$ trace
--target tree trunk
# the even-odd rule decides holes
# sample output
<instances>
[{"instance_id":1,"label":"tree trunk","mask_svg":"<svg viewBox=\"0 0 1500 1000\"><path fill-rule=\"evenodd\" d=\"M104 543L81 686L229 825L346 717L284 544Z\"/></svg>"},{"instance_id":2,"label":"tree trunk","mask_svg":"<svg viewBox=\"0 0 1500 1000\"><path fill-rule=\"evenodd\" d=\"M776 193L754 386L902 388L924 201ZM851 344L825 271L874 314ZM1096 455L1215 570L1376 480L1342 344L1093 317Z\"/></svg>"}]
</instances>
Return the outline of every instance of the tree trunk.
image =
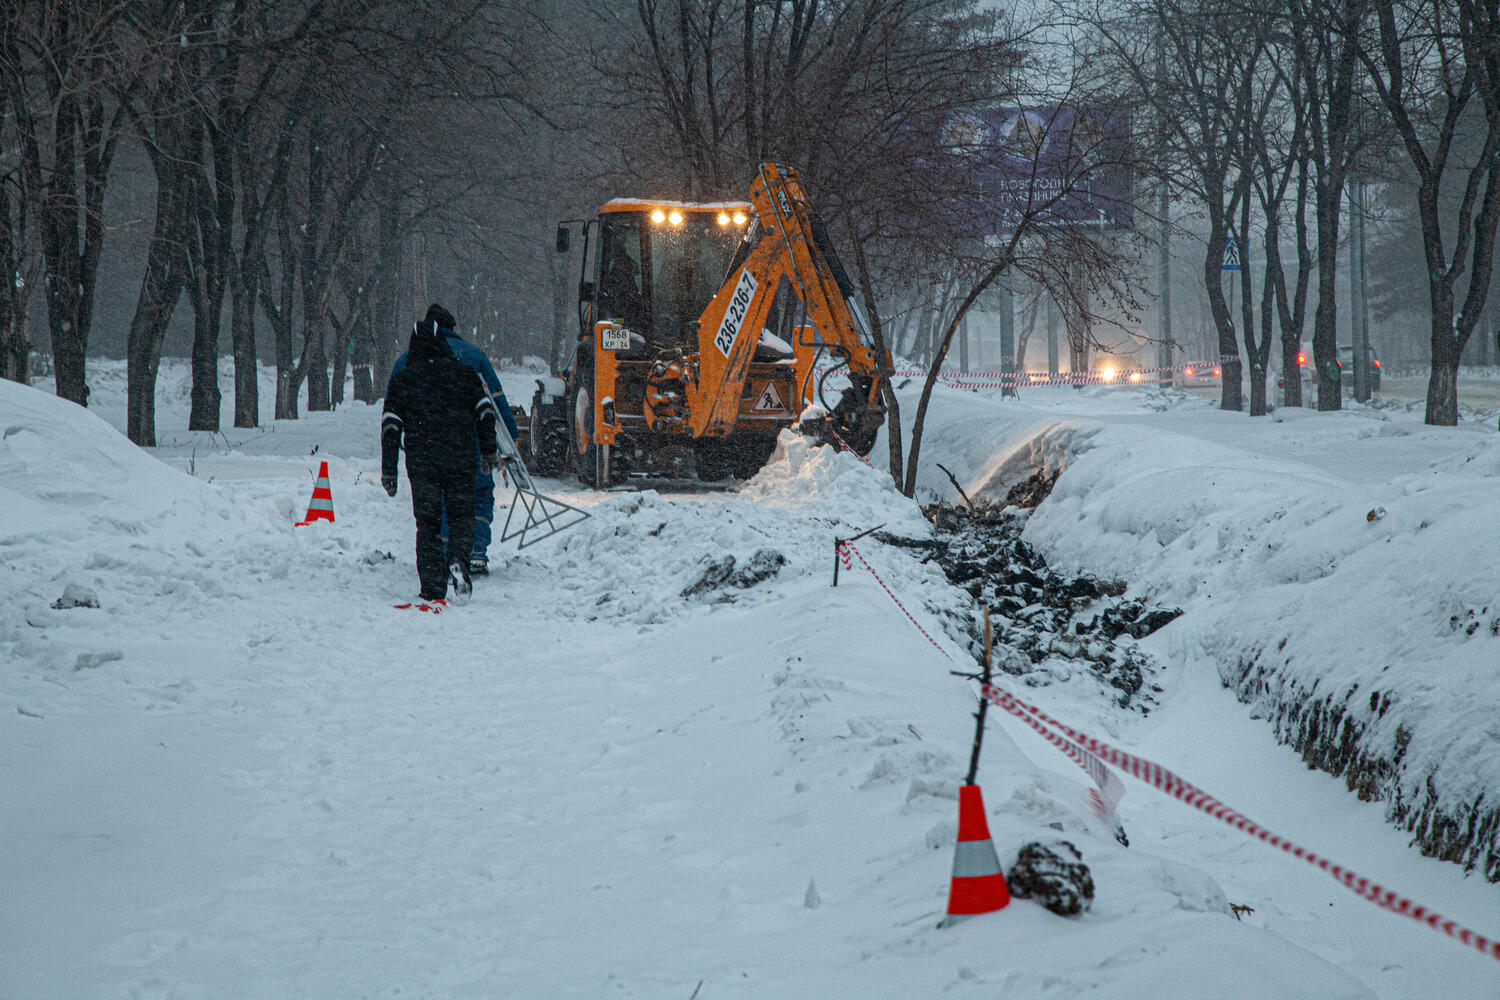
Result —
<instances>
[{"instance_id":1,"label":"tree trunk","mask_svg":"<svg viewBox=\"0 0 1500 1000\"><path fill-rule=\"evenodd\" d=\"M194 338L192 352L192 382L189 430L219 432L222 395L218 383L218 354L227 271L232 267L231 235L233 226L233 195L224 188L230 182L223 172L230 170L229 156L222 141L211 142L201 123L196 123L191 131L190 147L194 152L192 196L197 237L188 241L189 252L194 258L194 281L190 298L194 312ZM218 190L210 180L210 163L217 177Z\"/></svg>"},{"instance_id":2,"label":"tree trunk","mask_svg":"<svg viewBox=\"0 0 1500 1000\"><path fill-rule=\"evenodd\" d=\"M135 311L127 336L127 438L140 447L154 447L155 388L165 331L173 315L184 284L182 267L183 237L186 230L184 181L179 167L168 166L172 154L152 156L156 169L158 191L155 222Z\"/></svg>"},{"instance_id":3,"label":"tree trunk","mask_svg":"<svg viewBox=\"0 0 1500 1000\"><path fill-rule=\"evenodd\" d=\"M950 347L958 326L973 304L1010 265L1017 238L1013 236L1001 257L986 270L960 302L942 337L938 339L934 355L928 365L912 426L911 438L907 455L903 495L914 498L919 467L920 449L926 414L943 361Z\"/></svg>"},{"instance_id":4,"label":"tree trunk","mask_svg":"<svg viewBox=\"0 0 1500 1000\"><path fill-rule=\"evenodd\" d=\"M0 377L29 386L31 379L28 295L17 294L13 297L9 295L0 296L0 347Z\"/></svg>"},{"instance_id":5,"label":"tree trunk","mask_svg":"<svg viewBox=\"0 0 1500 1000\"><path fill-rule=\"evenodd\" d=\"M315 303L311 309L304 311L305 337L303 360L300 367L305 374L308 387L308 412L330 410L330 379L326 343L326 315L320 303Z\"/></svg>"},{"instance_id":6,"label":"tree trunk","mask_svg":"<svg viewBox=\"0 0 1500 1000\"><path fill-rule=\"evenodd\" d=\"M927 349L930 339L929 331L932 324L932 307L924 293L916 307L918 315L913 341L909 352L912 360L920 366L926 366L928 359Z\"/></svg>"},{"instance_id":7,"label":"tree trunk","mask_svg":"<svg viewBox=\"0 0 1500 1000\"><path fill-rule=\"evenodd\" d=\"M245 263L231 261L231 337L234 360L234 426L240 428L258 427L258 360L256 355L254 321L255 302L258 296L258 282L254 273L247 274Z\"/></svg>"},{"instance_id":8,"label":"tree trunk","mask_svg":"<svg viewBox=\"0 0 1500 1000\"><path fill-rule=\"evenodd\" d=\"M1454 328L1455 299L1452 274L1446 270L1431 277L1431 304L1430 339L1432 358L1426 404L1425 421L1429 426L1456 426L1458 417L1457 398L1457 372L1466 338L1460 338Z\"/></svg>"},{"instance_id":9,"label":"tree trunk","mask_svg":"<svg viewBox=\"0 0 1500 1000\"><path fill-rule=\"evenodd\" d=\"M1316 213L1317 219L1318 268L1317 301L1314 314L1313 337L1313 361L1316 370L1317 406L1318 411L1341 410L1341 389L1337 374L1337 304L1335 291L1338 233L1338 201L1330 202L1320 189ZM1342 190L1342 179L1337 187Z\"/></svg>"},{"instance_id":10,"label":"tree trunk","mask_svg":"<svg viewBox=\"0 0 1500 1000\"><path fill-rule=\"evenodd\" d=\"M375 336L369 314L360 318L353 340L354 352L352 357L353 397L356 401L371 403L376 401L374 377Z\"/></svg>"},{"instance_id":11,"label":"tree trunk","mask_svg":"<svg viewBox=\"0 0 1500 1000\"><path fill-rule=\"evenodd\" d=\"M0 284L0 378L30 385L30 350L28 305L31 282L20 278L24 271L22 263L25 253L25 238L17 239L18 232L22 227L12 214L12 204L8 192L0 185L0 272L7 280ZM19 213L27 209L17 200L14 210Z\"/></svg>"},{"instance_id":12,"label":"tree trunk","mask_svg":"<svg viewBox=\"0 0 1500 1000\"><path fill-rule=\"evenodd\" d=\"M1088 290L1084 287L1080 276L1076 271L1069 274L1069 291L1066 304L1062 309L1065 332L1069 343L1069 372L1076 375L1087 375L1090 370L1090 341L1088 325Z\"/></svg>"},{"instance_id":13,"label":"tree trunk","mask_svg":"<svg viewBox=\"0 0 1500 1000\"><path fill-rule=\"evenodd\" d=\"M400 351L401 331L410 329L401 319L402 252L399 173L392 169L388 174L378 222L378 252L377 279L372 298L372 312L368 319L370 335L370 354L371 401L383 397L392 367ZM557 355L550 359L554 367L561 364L561 356Z\"/></svg>"},{"instance_id":14,"label":"tree trunk","mask_svg":"<svg viewBox=\"0 0 1500 1000\"><path fill-rule=\"evenodd\" d=\"M1435 353L1432 362L1427 392L1425 423L1435 426L1456 426L1458 415L1457 380L1458 361L1445 346L1452 344L1452 337L1447 336L1442 358ZM1434 334L1435 351L1437 342Z\"/></svg>"},{"instance_id":15,"label":"tree trunk","mask_svg":"<svg viewBox=\"0 0 1500 1000\"><path fill-rule=\"evenodd\" d=\"M206 307L194 311L194 337L191 354L192 381L189 430L216 433L220 430L221 393L217 381L217 361L218 323Z\"/></svg>"}]
</instances>

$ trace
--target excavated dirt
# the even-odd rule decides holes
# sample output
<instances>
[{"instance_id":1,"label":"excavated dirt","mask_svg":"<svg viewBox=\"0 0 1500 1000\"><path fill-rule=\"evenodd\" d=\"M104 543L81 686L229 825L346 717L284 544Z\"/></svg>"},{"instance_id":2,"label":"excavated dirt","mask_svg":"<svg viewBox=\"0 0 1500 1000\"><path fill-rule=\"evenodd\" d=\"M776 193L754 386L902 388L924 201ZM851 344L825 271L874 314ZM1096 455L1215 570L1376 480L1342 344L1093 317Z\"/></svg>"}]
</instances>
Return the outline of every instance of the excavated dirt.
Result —
<instances>
[{"instance_id":1,"label":"excavated dirt","mask_svg":"<svg viewBox=\"0 0 1500 1000\"><path fill-rule=\"evenodd\" d=\"M990 613L994 637L993 668L1034 687L1069 681L1079 673L1092 677L1116 704L1148 713L1161 689L1150 681L1159 668L1134 642L1173 620L1182 610L1153 608L1139 599L1125 600L1126 583L1089 576L1065 577L1051 571L1042 557L1020 538L1030 511L1049 494L1056 477L1040 472L1011 490L1004 505L997 507L929 507L923 509L936 528L935 538L918 540L877 533L882 542L915 550L942 568L949 581L966 590ZM965 639L977 661L983 657L982 625L969 607L944 609L950 633Z\"/></svg>"},{"instance_id":2,"label":"excavated dirt","mask_svg":"<svg viewBox=\"0 0 1500 1000\"><path fill-rule=\"evenodd\" d=\"M1022 847L1015 862L1008 868L1007 881L1011 894L1017 898L1034 898L1047 909L1060 916L1075 916L1090 908L1095 894L1095 888L1090 869L1083 862L1081 854L1070 841L1056 840L1050 843L1030 842Z\"/></svg>"}]
</instances>

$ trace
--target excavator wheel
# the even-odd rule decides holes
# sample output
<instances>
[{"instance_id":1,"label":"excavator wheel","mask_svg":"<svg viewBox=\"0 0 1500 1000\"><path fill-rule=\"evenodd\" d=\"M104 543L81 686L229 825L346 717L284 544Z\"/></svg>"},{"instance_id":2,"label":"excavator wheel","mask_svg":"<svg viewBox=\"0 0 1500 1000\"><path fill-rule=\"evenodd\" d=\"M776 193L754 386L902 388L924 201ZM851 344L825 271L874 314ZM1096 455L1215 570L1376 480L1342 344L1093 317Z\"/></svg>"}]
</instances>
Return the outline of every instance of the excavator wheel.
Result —
<instances>
[{"instance_id":1,"label":"excavator wheel","mask_svg":"<svg viewBox=\"0 0 1500 1000\"><path fill-rule=\"evenodd\" d=\"M696 440L694 448L695 466L698 480L709 483L726 480L734 476L734 456L731 443L723 438L713 438Z\"/></svg>"},{"instance_id":2,"label":"excavator wheel","mask_svg":"<svg viewBox=\"0 0 1500 1000\"><path fill-rule=\"evenodd\" d=\"M593 487L598 486L598 446L591 443L594 423L592 394L592 365L584 366L581 356L575 368L567 396L567 415L569 432L566 452L569 468L582 484Z\"/></svg>"},{"instance_id":3,"label":"excavator wheel","mask_svg":"<svg viewBox=\"0 0 1500 1000\"><path fill-rule=\"evenodd\" d=\"M569 458L569 427L566 414L559 411L555 403L550 406L542 402L543 392L539 387L533 398L529 432L526 437L525 457L528 468L533 474L544 476L555 476L565 471Z\"/></svg>"}]
</instances>

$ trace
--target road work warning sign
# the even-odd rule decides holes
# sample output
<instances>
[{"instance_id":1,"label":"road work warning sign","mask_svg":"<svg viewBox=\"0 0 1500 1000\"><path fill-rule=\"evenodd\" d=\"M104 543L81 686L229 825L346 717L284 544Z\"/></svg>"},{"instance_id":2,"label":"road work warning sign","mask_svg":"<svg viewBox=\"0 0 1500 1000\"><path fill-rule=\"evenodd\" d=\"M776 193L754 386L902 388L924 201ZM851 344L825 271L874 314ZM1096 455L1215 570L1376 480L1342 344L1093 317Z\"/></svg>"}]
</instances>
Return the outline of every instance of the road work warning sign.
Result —
<instances>
[{"instance_id":1,"label":"road work warning sign","mask_svg":"<svg viewBox=\"0 0 1500 1000\"><path fill-rule=\"evenodd\" d=\"M754 412L784 412L787 408L778 391L774 381L768 381L759 394L753 408Z\"/></svg>"}]
</instances>

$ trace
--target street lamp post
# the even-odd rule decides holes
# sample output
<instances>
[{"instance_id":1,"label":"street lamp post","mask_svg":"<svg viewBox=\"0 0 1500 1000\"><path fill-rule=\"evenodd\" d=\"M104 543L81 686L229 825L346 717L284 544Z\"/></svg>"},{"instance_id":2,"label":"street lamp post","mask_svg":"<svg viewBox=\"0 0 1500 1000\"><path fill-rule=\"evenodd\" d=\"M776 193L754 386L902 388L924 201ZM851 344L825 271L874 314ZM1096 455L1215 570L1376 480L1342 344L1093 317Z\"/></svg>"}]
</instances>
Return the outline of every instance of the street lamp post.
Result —
<instances>
[{"instance_id":1,"label":"street lamp post","mask_svg":"<svg viewBox=\"0 0 1500 1000\"><path fill-rule=\"evenodd\" d=\"M1365 233L1364 184L1357 175L1350 178L1349 187L1351 224L1350 253L1351 332L1352 336L1353 395L1355 399L1366 403L1371 396L1365 284Z\"/></svg>"}]
</instances>

